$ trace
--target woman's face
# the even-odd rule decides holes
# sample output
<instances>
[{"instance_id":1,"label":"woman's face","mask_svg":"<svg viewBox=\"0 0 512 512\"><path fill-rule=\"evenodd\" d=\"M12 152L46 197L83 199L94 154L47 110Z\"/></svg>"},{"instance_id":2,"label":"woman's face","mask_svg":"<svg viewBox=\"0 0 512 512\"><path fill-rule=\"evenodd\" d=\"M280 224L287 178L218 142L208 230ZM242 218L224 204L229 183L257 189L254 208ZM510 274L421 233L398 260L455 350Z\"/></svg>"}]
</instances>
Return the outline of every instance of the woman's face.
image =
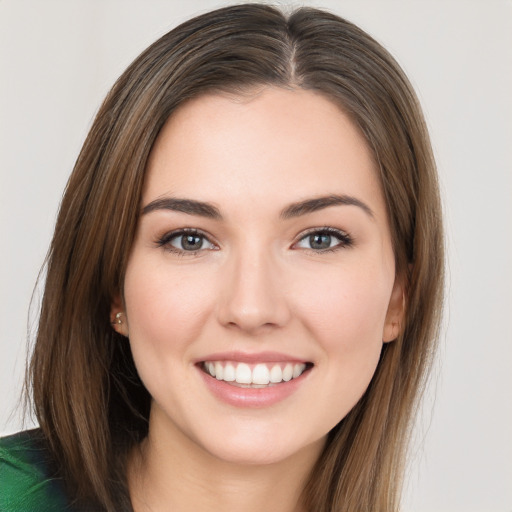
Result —
<instances>
[{"instance_id":1,"label":"woman's face","mask_svg":"<svg viewBox=\"0 0 512 512\"><path fill-rule=\"evenodd\" d=\"M183 105L166 124L151 153L142 200L142 212L124 283L124 322L116 328L128 336L139 375L153 398L149 431L182 439L204 452L226 461L255 464L276 462L322 445L327 433L346 415L364 393L376 369L383 343L396 337L403 292L395 276L395 264L385 206L374 163L362 135L338 107L320 95L308 91L267 88L250 97L204 96Z\"/></svg>"}]
</instances>

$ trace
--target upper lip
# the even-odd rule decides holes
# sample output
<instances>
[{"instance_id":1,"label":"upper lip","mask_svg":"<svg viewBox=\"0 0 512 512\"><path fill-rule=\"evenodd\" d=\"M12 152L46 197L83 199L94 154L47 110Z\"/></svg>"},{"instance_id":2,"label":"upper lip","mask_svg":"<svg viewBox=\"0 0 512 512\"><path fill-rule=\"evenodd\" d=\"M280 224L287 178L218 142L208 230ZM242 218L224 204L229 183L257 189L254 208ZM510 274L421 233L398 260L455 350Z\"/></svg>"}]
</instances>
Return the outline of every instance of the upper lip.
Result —
<instances>
[{"instance_id":1,"label":"upper lip","mask_svg":"<svg viewBox=\"0 0 512 512\"><path fill-rule=\"evenodd\" d=\"M206 361L230 361L247 363L270 362L281 362L304 363L311 362L306 359L272 351L267 351L254 353L250 353L238 351L232 351L228 352L222 352L209 354L206 356L198 359L194 362L198 363Z\"/></svg>"}]
</instances>

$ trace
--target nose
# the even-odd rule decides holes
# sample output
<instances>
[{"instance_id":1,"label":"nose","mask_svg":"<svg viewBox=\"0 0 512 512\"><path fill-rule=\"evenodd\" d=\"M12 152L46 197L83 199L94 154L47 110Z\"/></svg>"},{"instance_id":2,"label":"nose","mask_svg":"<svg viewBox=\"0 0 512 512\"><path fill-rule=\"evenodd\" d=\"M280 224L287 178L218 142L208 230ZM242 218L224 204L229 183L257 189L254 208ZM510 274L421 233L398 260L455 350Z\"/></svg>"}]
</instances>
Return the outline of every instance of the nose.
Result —
<instances>
[{"instance_id":1,"label":"nose","mask_svg":"<svg viewBox=\"0 0 512 512\"><path fill-rule=\"evenodd\" d=\"M282 273L273 259L271 254L262 250L248 254L233 256L222 271L221 282L221 291L217 309L219 322L226 327L239 329L249 334L254 335L269 329L283 327L291 318L289 304L283 284Z\"/></svg>"}]
</instances>

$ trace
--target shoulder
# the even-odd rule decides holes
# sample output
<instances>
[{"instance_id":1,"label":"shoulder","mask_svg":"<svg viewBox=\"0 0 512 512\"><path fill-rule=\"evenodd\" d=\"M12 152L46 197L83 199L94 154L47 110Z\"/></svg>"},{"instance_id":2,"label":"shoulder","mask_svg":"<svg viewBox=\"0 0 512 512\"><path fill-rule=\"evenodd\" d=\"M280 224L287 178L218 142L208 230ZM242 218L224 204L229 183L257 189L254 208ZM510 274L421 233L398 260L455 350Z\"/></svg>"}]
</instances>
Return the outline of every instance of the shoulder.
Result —
<instances>
[{"instance_id":1,"label":"shoulder","mask_svg":"<svg viewBox=\"0 0 512 512\"><path fill-rule=\"evenodd\" d=\"M40 431L36 429L15 434L0 439L0 512L58 512L71 511L61 480L57 478L52 470L51 456L47 449Z\"/></svg>"}]
</instances>

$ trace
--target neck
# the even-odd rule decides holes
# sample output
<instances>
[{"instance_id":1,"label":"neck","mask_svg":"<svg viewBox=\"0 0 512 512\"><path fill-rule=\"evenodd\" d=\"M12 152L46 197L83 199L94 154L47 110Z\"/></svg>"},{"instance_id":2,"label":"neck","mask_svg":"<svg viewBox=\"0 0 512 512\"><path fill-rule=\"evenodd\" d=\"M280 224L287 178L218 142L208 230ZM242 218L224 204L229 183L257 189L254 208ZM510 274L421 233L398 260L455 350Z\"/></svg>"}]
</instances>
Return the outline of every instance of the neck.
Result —
<instances>
[{"instance_id":1,"label":"neck","mask_svg":"<svg viewBox=\"0 0 512 512\"><path fill-rule=\"evenodd\" d=\"M242 510L246 512L269 510L280 512L303 512L300 497L312 469L324 445L323 439L303 448L300 452L280 461L262 465L234 463L222 460L207 452L178 430L169 435L162 435L157 428L151 429L151 421L149 436L132 455L129 465L128 478L134 512L160 512L169 511L184 512L200 510Z\"/></svg>"}]
</instances>

